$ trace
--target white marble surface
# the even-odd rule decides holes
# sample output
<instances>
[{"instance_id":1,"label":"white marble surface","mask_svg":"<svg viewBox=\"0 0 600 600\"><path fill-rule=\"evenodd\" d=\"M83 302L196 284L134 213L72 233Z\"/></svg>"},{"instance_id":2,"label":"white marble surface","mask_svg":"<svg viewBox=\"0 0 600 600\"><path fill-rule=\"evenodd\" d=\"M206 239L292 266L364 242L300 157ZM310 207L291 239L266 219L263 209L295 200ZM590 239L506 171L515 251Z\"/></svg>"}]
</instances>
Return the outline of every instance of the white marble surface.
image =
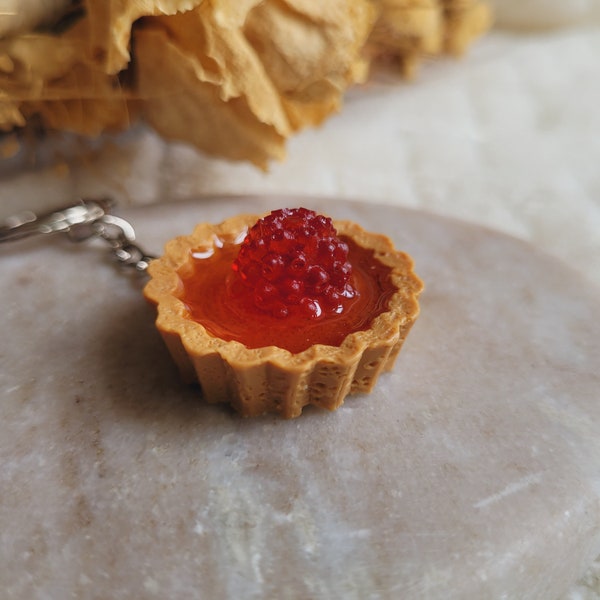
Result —
<instances>
[{"instance_id":1,"label":"white marble surface","mask_svg":"<svg viewBox=\"0 0 600 600\"><path fill-rule=\"evenodd\" d=\"M598 357L600 353L600 298L578 274L524 243L487 230L405 209L301 198L284 202L306 204L388 234L412 255L427 286L420 316L393 372L383 377L372 395L353 397L335 414L309 409L299 420L240 419L222 407L202 405L195 390L181 384L155 329L137 284L118 273L99 247L72 246L66 241L20 243L3 252L2 312L0 469L0 577L5 598L190 598L199 592L209 598L421 599L488 598L548 599L562 597L600 551ZM259 212L280 204L278 200L225 199L132 209L126 212L153 251L200 219L216 221L246 209Z\"/></svg>"},{"instance_id":2,"label":"white marble surface","mask_svg":"<svg viewBox=\"0 0 600 600\"><path fill-rule=\"evenodd\" d=\"M363 89L352 91L343 112L318 130L305 132L290 142L286 163L273 165L270 173L199 156L192 149L176 144L165 144L150 132L140 130L73 152L74 143L59 151L51 144L39 149L32 169L24 166L32 157L21 156L2 165L0 216L21 208L50 207L78 196L106 193L118 198L124 206L181 201L217 193L301 193L334 198L362 198L380 204L424 209L514 234L568 264L583 275L576 287L587 298L597 295L600 281L600 73L596 58L600 55L600 30L592 20L577 18L579 26L536 33L495 32L460 62L440 62L426 66L417 81L407 84L383 73ZM176 409L184 418L169 415L152 399L147 407L151 416L136 418L145 409L137 407L130 397L125 420L111 433L108 447L98 447L98 432L88 437L85 430L101 431L95 405L83 405L84 429L73 430L73 421L62 434L58 422L71 408L66 404L56 414L37 410L36 403L16 408L13 417L31 425L31 434L44 428L44 417L51 419L55 438L48 440L41 455L59 457L61 443L68 439L62 467L55 463L41 471L46 483L58 477L64 468L76 474L76 485L85 491L71 498L67 507L81 501L81 520L91 518L87 492L93 488L105 451L113 456L125 444L129 427L142 436L165 436L163 443L138 442L154 454L141 455L142 468L159 465L164 447L183 443L160 427L159 420L188 432L185 416L204 409L192 408L185 401ZM80 355L77 336L67 327L73 320L85 323L86 313L62 314L55 299L46 300L32 289L33 304L14 322L26 329L35 323L33 309L50 305L49 315L57 318L41 327L52 334L34 356L61 390L64 354L53 355L57 339L80 367L95 368ZM596 486L598 461L591 435L589 457L570 463L577 468L564 471L564 490L581 492L581 486ZM49 485L30 506L14 493L4 506L29 506L32 524L40 524L46 502L58 507L69 496ZM134 477L128 488L116 487L99 495L100 517L117 513L108 510L111 502L141 499L144 487ZM568 600L597 600L600 596L597 567L563 593ZM574 582L585 559L590 561L598 549L593 542L578 552L564 546L563 584L570 576ZM64 532L56 532L51 544L66 544L61 552L67 558L93 546L84 536L71 539ZM471 500L504 495L503 490L529 491L539 484L527 478L504 479L504 485ZM60 294L55 274L66 260L55 248L47 257L54 265L40 271L46 287ZM28 468L39 469L27 435L14 443L22 461L32 461ZM31 374L15 383L40 400L48 398ZM165 499L159 495L147 506L151 523L166 515ZM34 551L17 545L14 548L32 569L45 567ZM539 528L585 522L558 519L558 513L546 514ZM595 507L587 513L595 517L576 532L596 539L590 530L599 526ZM3 344L2 373L13 375L14 359ZM129 289L113 288L110 268L102 276L111 292L129 299ZM157 484L171 490L176 485L172 470L163 471ZM8 346L21 356L18 366L29 373L30 363L11 348L20 349L20 334ZM114 345L110 346L131 368L135 357ZM148 571L146 595L161 589ZM67 510L55 509L54 522L68 523ZM31 530L31 539L49 544L41 529ZM128 342L123 331L115 340L139 351L139 344ZM113 527L135 516L127 509ZM2 264L2 294L6 288L7 268ZM141 316L133 321L139 332L146 326ZM86 300L90 292L83 285L76 294ZM508 568L514 558L513 547L502 568ZM82 590L91 576L82 572L80 584ZM124 478L129 469L111 463ZM68 286L76 286L80 276L73 273ZM87 448L82 457L73 449L79 444ZM3 477L16 476L4 463ZM94 392L82 382L85 398ZM135 389L135 379L127 379L128 390ZM119 366L107 359L109 373ZM146 539L142 533L135 543L142 547ZM139 232L156 238L150 227ZM557 539L547 540L548 547L556 548ZM425 542L413 535L410 544ZM11 518L11 511L3 513L3 522ZM79 252L77 264L87 264ZM573 510L581 517L583 504ZM192 464L191 454L180 460ZM133 519L140 532L143 522ZM155 429L148 431L148 418ZM585 498L594 504L591 492Z\"/></svg>"}]
</instances>

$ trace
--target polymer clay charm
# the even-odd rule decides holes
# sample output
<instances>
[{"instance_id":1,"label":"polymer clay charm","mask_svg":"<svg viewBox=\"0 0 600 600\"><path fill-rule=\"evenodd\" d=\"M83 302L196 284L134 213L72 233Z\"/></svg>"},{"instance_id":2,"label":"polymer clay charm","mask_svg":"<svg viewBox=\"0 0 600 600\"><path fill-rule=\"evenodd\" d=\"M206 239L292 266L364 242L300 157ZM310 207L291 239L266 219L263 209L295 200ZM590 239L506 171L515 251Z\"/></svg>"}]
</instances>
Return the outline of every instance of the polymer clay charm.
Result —
<instances>
[{"instance_id":1,"label":"polymer clay charm","mask_svg":"<svg viewBox=\"0 0 600 600\"><path fill-rule=\"evenodd\" d=\"M279 209L267 215L239 215L217 225L202 223L189 235L169 241L161 258L149 257L136 243L132 225L111 214L108 201L85 201L38 218L31 213L19 216L0 229L0 242L30 235L63 232L76 241L99 236L107 241L118 261L150 275L143 294L157 309L156 325L185 381L200 383L205 401L230 403L245 418L273 412L287 418L298 417L307 404L335 411L350 393L371 391L381 373L391 368L419 312L418 297L423 288L408 255L395 249L387 236L367 232L353 221L335 221L304 208Z\"/></svg>"}]
</instances>

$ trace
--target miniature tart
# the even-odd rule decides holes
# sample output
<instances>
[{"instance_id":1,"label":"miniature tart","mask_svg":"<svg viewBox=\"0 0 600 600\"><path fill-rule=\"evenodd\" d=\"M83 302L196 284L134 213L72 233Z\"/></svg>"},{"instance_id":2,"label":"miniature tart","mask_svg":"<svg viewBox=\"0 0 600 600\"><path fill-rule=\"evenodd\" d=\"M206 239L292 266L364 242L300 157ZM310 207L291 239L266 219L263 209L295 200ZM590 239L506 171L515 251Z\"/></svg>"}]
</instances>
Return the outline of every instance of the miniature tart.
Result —
<instances>
[{"instance_id":1,"label":"miniature tart","mask_svg":"<svg viewBox=\"0 0 600 600\"><path fill-rule=\"evenodd\" d=\"M238 215L218 225L198 224L191 235L169 241L164 256L151 262L148 271L151 277L143 292L148 300L157 306L157 327L186 382L199 382L206 402L228 402L242 415L247 417L275 411L286 418L298 417L307 404L335 411L349 393L370 392L381 372L391 369L404 341L419 312L418 297L424 285L413 271L413 260L406 254L395 249L387 236L367 232L354 222L332 220L302 208L277 210L267 216Z\"/></svg>"}]
</instances>

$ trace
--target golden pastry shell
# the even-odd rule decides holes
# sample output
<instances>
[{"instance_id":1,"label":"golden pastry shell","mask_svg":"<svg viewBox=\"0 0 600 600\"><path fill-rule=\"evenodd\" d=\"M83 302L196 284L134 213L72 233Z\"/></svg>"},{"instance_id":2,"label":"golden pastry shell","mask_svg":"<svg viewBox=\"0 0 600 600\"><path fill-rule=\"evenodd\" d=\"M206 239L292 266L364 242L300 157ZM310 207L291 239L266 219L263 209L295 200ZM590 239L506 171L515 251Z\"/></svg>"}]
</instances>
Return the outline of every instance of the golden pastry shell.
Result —
<instances>
[{"instance_id":1,"label":"golden pastry shell","mask_svg":"<svg viewBox=\"0 0 600 600\"><path fill-rule=\"evenodd\" d=\"M247 231L262 215L237 215L217 225L205 223L197 225L192 234L173 239L166 245L164 256L151 262L148 271L151 278L144 290L145 297L158 308L156 325L185 380L200 383L205 401L211 403L228 402L245 418L275 411L285 418L298 417L307 404L331 410L338 409L348 394L371 391L381 373L391 369L405 339L419 312L418 296L424 285L414 272L412 257L395 249L390 239L383 235L366 232L359 224L348 221L334 221L338 234L349 237L360 246L374 250L374 258L390 268L392 283L397 288L390 300L388 310L375 318L369 329L349 334L338 347L316 344L297 354L275 346L251 349L236 341L227 341L214 336L201 324L191 319L185 303L181 300L182 282L179 274L192 267L192 252L207 250L225 243L241 243Z\"/></svg>"}]
</instances>

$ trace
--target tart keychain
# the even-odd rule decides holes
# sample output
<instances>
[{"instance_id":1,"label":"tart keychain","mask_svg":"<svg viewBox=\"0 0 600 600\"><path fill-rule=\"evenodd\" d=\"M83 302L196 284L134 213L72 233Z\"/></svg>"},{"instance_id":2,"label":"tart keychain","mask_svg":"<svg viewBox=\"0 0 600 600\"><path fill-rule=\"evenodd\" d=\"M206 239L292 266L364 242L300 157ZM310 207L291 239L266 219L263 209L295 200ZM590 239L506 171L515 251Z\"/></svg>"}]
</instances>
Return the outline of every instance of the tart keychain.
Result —
<instances>
[{"instance_id":1,"label":"tart keychain","mask_svg":"<svg viewBox=\"0 0 600 600\"><path fill-rule=\"evenodd\" d=\"M418 297L424 285L414 272L412 257L395 249L389 237L366 231L355 222L334 220L305 208L283 208L266 215L238 215L219 224L199 223L190 235L178 237L167 243L163 257L156 258L144 252L136 242L134 229L129 222L111 213L112 203L106 200L86 200L40 216L28 211L9 219L0 229L0 243L36 235L63 233L76 242L98 237L106 241L119 263L149 276L143 295L157 308L156 326L185 381L199 383L206 402L227 402L245 418L275 412L286 418L298 417L307 404L335 411L350 393L370 392L382 372L390 370L419 312Z\"/></svg>"}]
</instances>

